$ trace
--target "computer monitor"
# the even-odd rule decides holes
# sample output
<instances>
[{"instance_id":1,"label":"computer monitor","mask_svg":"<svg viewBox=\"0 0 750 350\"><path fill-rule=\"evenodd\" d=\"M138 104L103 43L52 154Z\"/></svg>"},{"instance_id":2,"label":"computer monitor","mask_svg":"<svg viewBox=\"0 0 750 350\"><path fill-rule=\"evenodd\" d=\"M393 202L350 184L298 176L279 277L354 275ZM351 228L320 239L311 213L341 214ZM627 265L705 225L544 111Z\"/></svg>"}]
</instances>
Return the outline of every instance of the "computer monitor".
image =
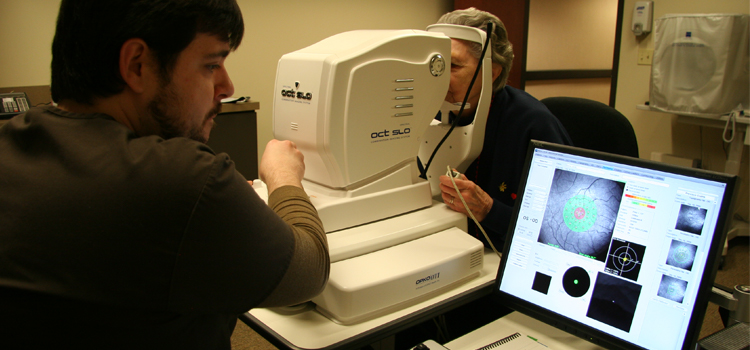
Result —
<instances>
[{"instance_id":1,"label":"computer monitor","mask_svg":"<svg viewBox=\"0 0 750 350\"><path fill-rule=\"evenodd\" d=\"M509 307L607 348L641 349L687 349L697 341L718 265L738 181L737 177L698 169L685 168L634 158L536 141L531 141L519 191L519 200L515 206L493 292Z\"/></svg>"}]
</instances>

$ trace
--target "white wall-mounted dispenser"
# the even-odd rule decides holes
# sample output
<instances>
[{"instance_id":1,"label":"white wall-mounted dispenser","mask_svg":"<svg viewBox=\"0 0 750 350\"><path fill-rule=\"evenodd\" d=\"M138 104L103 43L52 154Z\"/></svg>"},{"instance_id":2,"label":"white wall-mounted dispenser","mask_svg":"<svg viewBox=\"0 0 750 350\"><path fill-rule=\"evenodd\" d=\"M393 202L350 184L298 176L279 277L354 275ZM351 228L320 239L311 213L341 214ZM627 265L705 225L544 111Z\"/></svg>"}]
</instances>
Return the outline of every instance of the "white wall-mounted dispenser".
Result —
<instances>
[{"instance_id":1,"label":"white wall-mounted dispenser","mask_svg":"<svg viewBox=\"0 0 750 350\"><path fill-rule=\"evenodd\" d=\"M631 29L636 36L638 36L650 33L652 27L653 1L637 1L634 6Z\"/></svg>"}]
</instances>

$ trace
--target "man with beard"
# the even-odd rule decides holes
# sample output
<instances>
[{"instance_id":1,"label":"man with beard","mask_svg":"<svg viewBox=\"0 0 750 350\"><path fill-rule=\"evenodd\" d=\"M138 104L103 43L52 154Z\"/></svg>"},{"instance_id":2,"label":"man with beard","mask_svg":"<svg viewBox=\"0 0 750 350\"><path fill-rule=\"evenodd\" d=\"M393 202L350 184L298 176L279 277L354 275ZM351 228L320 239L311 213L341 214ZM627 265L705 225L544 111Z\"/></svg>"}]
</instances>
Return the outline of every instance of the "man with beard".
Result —
<instances>
[{"instance_id":1,"label":"man with beard","mask_svg":"<svg viewBox=\"0 0 750 350\"><path fill-rule=\"evenodd\" d=\"M147 349L230 349L230 338L238 315L255 307L281 306L304 302L321 291L327 280L330 264L324 230L316 212L302 188L303 157L292 142L274 140L268 143L258 171L270 190L267 206L237 170L226 154L215 154L206 144L222 98L232 96L234 88L224 65L227 55L239 46L244 30L241 12L234 0L62 0L53 46L51 95L58 105L35 108L10 120L0 131L0 332L4 348Z\"/></svg>"}]
</instances>

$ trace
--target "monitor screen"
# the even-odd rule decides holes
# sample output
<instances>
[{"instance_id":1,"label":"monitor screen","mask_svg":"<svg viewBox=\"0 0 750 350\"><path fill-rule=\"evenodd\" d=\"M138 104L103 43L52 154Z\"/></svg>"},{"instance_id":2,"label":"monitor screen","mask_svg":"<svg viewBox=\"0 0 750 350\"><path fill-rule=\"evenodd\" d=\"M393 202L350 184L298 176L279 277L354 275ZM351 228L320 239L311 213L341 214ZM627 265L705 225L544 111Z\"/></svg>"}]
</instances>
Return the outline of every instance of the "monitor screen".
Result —
<instances>
[{"instance_id":1,"label":"monitor screen","mask_svg":"<svg viewBox=\"0 0 750 350\"><path fill-rule=\"evenodd\" d=\"M505 304L521 312L608 348L686 349L697 340L721 253L737 178L733 176L542 142L531 141L520 188L495 285L495 292Z\"/></svg>"}]
</instances>

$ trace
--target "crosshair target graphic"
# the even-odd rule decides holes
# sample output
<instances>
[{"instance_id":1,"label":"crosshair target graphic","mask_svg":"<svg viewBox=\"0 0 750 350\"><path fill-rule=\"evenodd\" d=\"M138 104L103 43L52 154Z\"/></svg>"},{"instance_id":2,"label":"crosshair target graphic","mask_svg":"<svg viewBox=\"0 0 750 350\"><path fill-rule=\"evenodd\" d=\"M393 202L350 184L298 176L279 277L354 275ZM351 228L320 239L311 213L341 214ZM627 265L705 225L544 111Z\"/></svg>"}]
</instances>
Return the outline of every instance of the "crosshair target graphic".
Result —
<instances>
[{"instance_id":1,"label":"crosshair target graphic","mask_svg":"<svg viewBox=\"0 0 750 350\"><path fill-rule=\"evenodd\" d=\"M563 216L566 226L575 232L583 232L588 230L595 224L598 215L596 205L593 199L585 195L579 194L569 199L564 206Z\"/></svg>"},{"instance_id":2,"label":"crosshair target graphic","mask_svg":"<svg viewBox=\"0 0 750 350\"><path fill-rule=\"evenodd\" d=\"M623 272L629 272L633 270L637 266L638 260L634 250L628 247L621 247L616 250L614 254L615 258L613 261L617 268Z\"/></svg>"},{"instance_id":3,"label":"crosshair target graphic","mask_svg":"<svg viewBox=\"0 0 750 350\"><path fill-rule=\"evenodd\" d=\"M607 258L605 270L606 272L636 281L638 277L639 272L645 252L645 246L630 242L614 238L611 245Z\"/></svg>"}]
</instances>

